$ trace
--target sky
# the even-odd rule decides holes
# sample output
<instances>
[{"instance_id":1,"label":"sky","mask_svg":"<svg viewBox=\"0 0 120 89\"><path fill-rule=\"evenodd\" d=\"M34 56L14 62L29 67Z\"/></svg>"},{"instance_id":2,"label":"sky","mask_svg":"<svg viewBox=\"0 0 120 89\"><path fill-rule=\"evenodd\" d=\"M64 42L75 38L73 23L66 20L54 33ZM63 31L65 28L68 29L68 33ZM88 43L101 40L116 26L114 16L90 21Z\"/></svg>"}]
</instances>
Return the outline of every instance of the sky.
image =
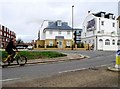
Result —
<instances>
[{"instance_id":1,"label":"sky","mask_svg":"<svg viewBox=\"0 0 120 89\"><path fill-rule=\"evenodd\" d=\"M82 28L82 24L84 20L87 15L88 11L92 11L90 12L95 13L102 11L104 11L107 13L112 13L116 16L118 16L118 1L120 0L89 0L89 3L88 0L0 0L0 24L5 26L16 33L17 40L19 38L20 38L25 42L30 42L33 40L37 40L38 36L38 32L43 21L44 20L61 20L64 22L68 22L69 26L71 26L72 20L72 5L74 5L73 11L74 9L74 16L73 14L74 20L74 28Z\"/></svg>"}]
</instances>

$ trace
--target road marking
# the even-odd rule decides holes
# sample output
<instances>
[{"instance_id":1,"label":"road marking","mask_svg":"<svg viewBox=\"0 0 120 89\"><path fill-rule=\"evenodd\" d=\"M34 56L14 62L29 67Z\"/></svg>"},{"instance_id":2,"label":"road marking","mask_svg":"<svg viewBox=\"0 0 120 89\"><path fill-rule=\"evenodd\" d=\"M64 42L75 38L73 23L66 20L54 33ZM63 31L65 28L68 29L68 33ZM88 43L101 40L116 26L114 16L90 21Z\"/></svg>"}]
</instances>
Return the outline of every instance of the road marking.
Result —
<instances>
[{"instance_id":1,"label":"road marking","mask_svg":"<svg viewBox=\"0 0 120 89\"><path fill-rule=\"evenodd\" d=\"M59 73L73 72L82 70L89 69L87 68L82 68L80 69L76 69L64 71L58 72Z\"/></svg>"},{"instance_id":2,"label":"road marking","mask_svg":"<svg viewBox=\"0 0 120 89\"><path fill-rule=\"evenodd\" d=\"M2 82L15 80L19 79L21 78L11 78L13 79L8 79L0 80L0 83L2 80Z\"/></svg>"},{"instance_id":3,"label":"road marking","mask_svg":"<svg viewBox=\"0 0 120 89\"><path fill-rule=\"evenodd\" d=\"M103 67L112 65L114 63L111 63L109 64L102 65L98 66L94 66L97 67Z\"/></svg>"},{"instance_id":4,"label":"road marking","mask_svg":"<svg viewBox=\"0 0 120 89\"><path fill-rule=\"evenodd\" d=\"M85 68L77 69L70 70L58 72L59 73L61 74L62 73L72 72L79 71L92 68L104 67L107 66L114 64L112 63L104 65L102 65L93 67L89 67Z\"/></svg>"}]
</instances>

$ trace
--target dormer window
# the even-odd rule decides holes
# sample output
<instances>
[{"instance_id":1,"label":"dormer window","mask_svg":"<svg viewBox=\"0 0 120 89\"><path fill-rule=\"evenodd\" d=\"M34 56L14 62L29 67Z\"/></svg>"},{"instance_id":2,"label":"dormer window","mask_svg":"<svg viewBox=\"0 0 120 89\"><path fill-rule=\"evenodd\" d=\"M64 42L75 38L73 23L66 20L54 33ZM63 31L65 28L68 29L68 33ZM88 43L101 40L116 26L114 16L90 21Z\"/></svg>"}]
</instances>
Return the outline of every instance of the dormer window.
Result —
<instances>
[{"instance_id":1,"label":"dormer window","mask_svg":"<svg viewBox=\"0 0 120 89\"><path fill-rule=\"evenodd\" d=\"M62 26L62 24L61 20L58 20L57 22L57 26Z\"/></svg>"},{"instance_id":2,"label":"dormer window","mask_svg":"<svg viewBox=\"0 0 120 89\"><path fill-rule=\"evenodd\" d=\"M105 17L105 14L103 13L101 13L101 17Z\"/></svg>"},{"instance_id":3,"label":"dormer window","mask_svg":"<svg viewBox=\"0 0 120 89\"><path fill-rule=\"evenodd\" d=\"M112 19L113 19L113 15L109 15L109 18Z\"/></svg>"}]
</instances>

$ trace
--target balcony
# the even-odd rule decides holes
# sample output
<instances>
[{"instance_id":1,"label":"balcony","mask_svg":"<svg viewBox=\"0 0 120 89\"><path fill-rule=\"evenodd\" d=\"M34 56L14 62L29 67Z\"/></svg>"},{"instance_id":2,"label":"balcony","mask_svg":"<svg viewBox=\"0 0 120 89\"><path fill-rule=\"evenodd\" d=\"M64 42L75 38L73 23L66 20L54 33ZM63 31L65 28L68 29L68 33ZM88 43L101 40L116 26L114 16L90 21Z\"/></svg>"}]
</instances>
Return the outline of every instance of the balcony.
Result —
<instances>
[{"instance_id":1,"label":"balcony","mask_svg":"<svg viewBox=\"0 0 120 89\"><path fill-rule=\"evenodd\" d=\"M99 31L98 30L97 35L101 35L114 36L118 36L118 35L115 31L109 32ZM119 34L120 36L120 31Z\"/></svg>"}]
</instances>

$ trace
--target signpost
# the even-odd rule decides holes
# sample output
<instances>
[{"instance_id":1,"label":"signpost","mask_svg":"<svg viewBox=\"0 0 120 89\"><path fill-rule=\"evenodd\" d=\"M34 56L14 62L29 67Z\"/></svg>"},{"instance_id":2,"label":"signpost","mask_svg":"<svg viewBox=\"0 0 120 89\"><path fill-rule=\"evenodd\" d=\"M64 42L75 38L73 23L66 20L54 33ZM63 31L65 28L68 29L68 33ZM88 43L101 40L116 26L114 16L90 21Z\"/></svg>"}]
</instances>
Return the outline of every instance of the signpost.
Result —
<instances>
[{"instance_id":1,"label":"signpost","mask_svg":"<svg viewBox=\"0 0 120 89\"><path fill-rule=\"evenodd\" d=\"M116 63L115 68L120 68L120 50L118 50L116 54Z\"/></svg>"},{"instance_id":2,"label":"signpost","mask_svg":"<svg viewBox=\"0 0 120 89\"><path fill-rule=\"evenodd\" d=\"M116 72L120 71L120 51L119 49L116 53L116 59L115 66L113 67L108 67L109 70L114 71L118 71Z\"/></svg>"}]
</instances>

